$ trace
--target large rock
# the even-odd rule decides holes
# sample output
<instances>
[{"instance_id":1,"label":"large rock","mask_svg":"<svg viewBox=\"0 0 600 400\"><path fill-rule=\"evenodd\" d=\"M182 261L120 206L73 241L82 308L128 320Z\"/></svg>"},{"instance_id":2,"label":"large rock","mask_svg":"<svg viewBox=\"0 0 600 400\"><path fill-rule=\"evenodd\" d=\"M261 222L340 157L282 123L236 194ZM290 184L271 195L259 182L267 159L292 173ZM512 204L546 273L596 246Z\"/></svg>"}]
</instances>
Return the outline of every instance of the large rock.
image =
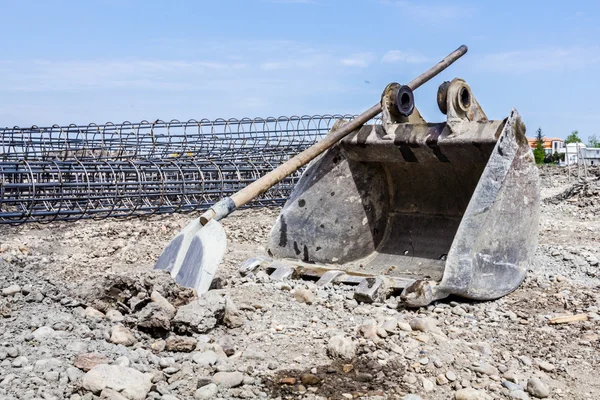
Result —
<instances>
[{"instance_id":1,"label":"large rock","mask_svg":"<svg viewBox=\"0 0 600 400\"><path fill-rule=\"evenodd\" d=\"M150 390L152 385L150 374L144 374L134 369L115 365L106 365L102 364L95 367L84 375L82 384L83 388L96 394L100 393L105 389L111 389L130 400L143 400Z\"/></svg>"},{"instance_id":2,"label":"large rock","mask_svg":"<svg viewBox=\"0 0 600 400\"><path fill-rule=\"evenodd\" d=\"M141 330L152 331L169 331L171 328L171 321L175 315L175 311L166 309L159 304L153 302L146 305L137 315L138 320L137 325Z\"/></svg>"},{"instance_id":3,"label":"large rock","mask_svg":"<svg viewBox=\"0 0 600 400\"><path fill-rule=\"evenodd\" d=\"M172 322L175 328L180 332L190 332L204 333L210 330L223 320L224 315L227 302L221 290L213 290L204 294L197 300L183 306L179 308Z\"/></svg>"},{"instance_id":4,"label":"large rock","mask_svg":"<svg viewBox=\"0 0 600 400\"><path fill-rule=\"evenodd\" d=\"M331 338L328 343L327 350L330 356L337 358L347 359L351 359L355 357L356 353L356 345L354 341L350 338L342 335L338 335Z\"/></svg>"}]
</instances>

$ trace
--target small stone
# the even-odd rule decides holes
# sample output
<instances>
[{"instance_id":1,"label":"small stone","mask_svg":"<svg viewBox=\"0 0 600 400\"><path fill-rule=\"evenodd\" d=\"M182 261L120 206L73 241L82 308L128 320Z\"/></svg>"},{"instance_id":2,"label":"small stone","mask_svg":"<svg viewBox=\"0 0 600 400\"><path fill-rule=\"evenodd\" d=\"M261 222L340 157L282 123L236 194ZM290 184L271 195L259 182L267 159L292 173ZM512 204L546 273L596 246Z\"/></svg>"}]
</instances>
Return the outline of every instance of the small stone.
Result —
<instances>
[{"instance_id":1,"label":"small stone","mask_svg":"<svg viewBox=\"0 0 600 400\"><path fill-rule=\"evenodd\" d=\"M356 343L350 338L342 335L338 335L333 337L328 341L327 350L330 356L335 358L350 359L354 358L356 354Z\"/></svg>"},{"instance_id":2,"label":"small stone","mask_svg":"<svg viewBox=\"0 0 600 400\"><path fill-rule=\"evenodd\" d=\"M515 400L530 400L530 398L528 394L522 390L514 390L516 391L511 391L509 394L509 398Z\"/></svg>"},{"instance_id":3,"label":"small stone","mask_svg":"<svg viewBox=\"0 0 600 400\"><path fill-rule=\"evenodd\" d=\"M100 394L100 399L103 400L129 400L124 396L119 393L119 392L109 388L104 388Z\"/></svg>"},{"instance_id":4,"label":"small stone","mask_svg":"<svg viewBox=\"0 0 600 400\"><path fill-rule=\"evenodd\" d=\"M229 357L235 354L235 346L233 340L231 336L226 335L221 337L220 337L217 342L221 347L224 351L225 355Z\"/></svg>"},{"instance_id":5,"label":"small stone","mask_svg":"<svg viewBox=\"0 0 600 400\"><path fill-rule=\"evenodd\" d=\"M49 382L57 382L59 379L59 372L57 371L49 371L44 373L44 379Z\"/></svg>"},{"instance_id":6,"label":"small stone","mask_svg":"<svg viewBox=\"0 0 600 400\"><path fill-rule=\"evenodd\" d=\"M549 389L540 379L536 378L530 378L527 383L527 392L533 396L539 398L545 398L549 397L550 393Z\"/></svg>"},{"instance_id":7,"label":"small stone","mask_svg":"<svg viewBox=\"0 0 600 400\"><path fill-rule=\"evenodd\" d=\"M278 368L278 364L274 362L270 362L267 364L267 368L270 370L276 370Z\"/></svg>"},{"instance_id":8,"label":"small stone","mask_svg":"<svg viewBox=\"0 0 600 400\"><path fill-rule=\"evenodd\" d=\"M502 382L502 386L506 388L510 391L514 391L523 390L523 388L522 386L510 381L506 380Z\"/></svg>"},{"instance_id":9,"label":"small stone","mask_svg":"<svg viewBox=\"0 0 600 400\"><path fill-rule=\"evenodd\" d=\"M450 370L445 373L446 378L451 382L452 382L456 381L457 377L457 375L452 371Z\"/></svg>"},{"instance_id":10,"label":"small stone","mask_svg":"<svg viewBox=\"0 0 600 400\"><path fill-rule=\"evenodd\" d=\"M403 400L423 400L419 395L415 394L407 394L400 399Z\"/></svg>"},{"instance_id":11,"label":"small stone","mask_svg":"<svg viewBox=\"0 0 600 400\"><path fill-rule=\"evenodd\" d=\"M509 369L508 371L504 372L503 377L505 379L508 381L515 383L517 382L517 378L515 374L514 370Z\"/></svg>"},{"instance_id":12,"label":"small stone","mask_svg":"<svg viewBox=\"0 0 600 400\"><path fill-rule=\"evenodd\" d=\"M150 297L151 301L155 303L170 314L174 315L176 311L176 308L165 298L157 291L153 291Z\"/></svg>"},{"instance_id":13,"label":"small stone","mask_svg":"<svg viewBox=\"0 0 600 400\"><path fill-rule=\"evenodd\" d=\"M15 284L14 284L2 289L2 294L6 296L12 296L16 294L21 292L21 288L19 285Z\"/></svg>"},{"instance_id":14,"label":"small stone","mask_svg":"<svg viewBox=\"0 0 600 400\"><path fill-rule=\"evenodd\" d=\"M223 319L223 323L229 328L236 328L242 326L244 323L244 318L242 313L236 306L231 299L227 298L224 313Z\"/></svg>"},{"instance_id":15,"label":"small stone","mask_svg":"<svg viewBox=\"0 0 600 400\"><path fill-rule=\"evenodd\" d=\"M91 307L87 307L84 312L84 316L89 319L95 320L99 320L104 318L105 316L103 313Z\"/></svg>"},{"instance_id":16,"label":"small stone","mask_svg":"<svg viewBox=\"0 0 600 400\"><path fill-rule=\"evenodd\" d=\"M231 388L236 387L242 384L244 376L241 372L217 372L213 377L213 382L220 386Z\"/></svg>"},{"instance_id":17,"label":"small stone","mask_svg":"<svg viewBox=\"0 0 600 400\"><path fill-rule=\"evenodd\" d=\"M115 365L123 366L125 367L129 367L130 365L130 361L128 357L122 356L123 357L118 357L114 362Z\"/></svg>"},{"instance_id":18,"label":"small stone","mask_svg":"<svg viewBox=\"0 0 600 400\"><path fill-rule=\"evenodd\" d=\"M174 352L190 352L194 350L197 344L197 340L193 337L181 336L171 336L166 339L166 350Z\"/></svg>"},{"instance_id":19,"label":"small stone","mask_svg":"<svg viewBox=\"0 0 600 400\"><path fill-rule=\"evenodd\" d=\"M372 320L370 320L363 324L358 327L358 330L363 337L367 339L373 338L373 337L377 336L377 325L376 321Z\"/></svg>"},{"instance_id":20,"label":"small stone","mask_svg":"<svg viewBox=\"0 0 600 400\"><path fill-rule=\"evenodd\" d=\"M313 292L307 289L301 288L299 288L294 290L294 296L295 300L301 303L305 303L309 305L312 305L315 301L315 296Z\"/></svg>"},{"instance_id":21,"label":"small stone","mask_svg":"<svg viewBox=\"0 0 600 400\"><path fill-rule=\"evenodd\" d=\"M349 393L342 393L342 397L346 398L347 399L353 399L353 395Z\"/></svg>"},{"instance_id":22,"label":"small stone","mask_svg":"<svg viewBox=\"0 0 600 400\"><path fill-rule=\"evenodd\" d=\"M384 329L387 333L392 334L397 331L398 324L397 320L392 318L387 320L381 325L381 329Z\"/></svg>"},{"instance_id":23,"label":"small stone","mask_svg":"<svg viewBox=\"0 0 600 400\"><path fill-rule=\"evenodd\" d=\"M526 356L518 356L519 361L525 365L527 366L531 366L532 364L532 362L530 358Z\"/></svg>"},{"instance_id":24,"label":"small stone","mask_svg":"<svg viewBox=\"0 0 600 400\"><path fill-rule=\"evenodd\" d=\"M301 375L300 379L303 385L312 386L310 385L315 385L319 384L320 380L316 375L309 373L305 373Z\"/></svg>"},{"instance_id":25,"label":"small stone","mask_svg":"<svg viewBox=\"0 0 600 400\"><path fill-rule=\"evenodd\" d=\"M455 392L455 400L492 400L492 397L482 391L471 388L464 388L466 389L461 389Z\"/></svg>"},{"instance_id":26,"label":"small stone","mask_svg":"<svg viewBox=\"0 0 600 400\"><path fill-rule=\"evenodd\" d=\"M427 357L422 357L424 358L421 358L417 361L422 365L427 365L429 362L429 358Z\"/></svg>"},{"instance_id":27,"label":"small stone","mask_svg":"<svg viewBox=\"0 0 600 400\"><path fill-rule=\"evenodd\" d=\"M292 377L284 377L279 380L279 384L288 385L293 385L296 383L296 379Z\"/></svg>"},{"instance_id":28,"label":"small stone","mask_svg":"<svg viewBox=\"0 0 600 400\"><path fill-rule=\"evenodd\" d=\"M429 392L434 390L434 383L428 379L422 377L421 380L422 385L425 392Z\"/></svg>"},{"instance_id":29,"label":"small stone","mask_svg":"<svg viewBox=\"0 0 600 400\"><path fill-rule=\"evenodd\" d=\"M126 346L131 346L137 342L137 341L129 329L121 325L116 325L112 327L111 332L110 341L115 344L120 344Z\"/></svg>"},{"instance_id":30,"label":"small stone","mask_svg":"<svg viewBox=\"0 0 600 400\"><path fill-rule=\"evenodd\" d=\"M14 358L19 356L19 349L16 347L8 347L6 350L8 357Z\"/></svg>"},{"instance_id":31,"label":"small stone","mask_svg":"<svg viewBox=\"0 0 600 400\"><path fill-rule=\"evenodd\" d=\"M441 386L447 384L449 381L444 374L441 374L436 377L436 383Z\"/></svg>"},{"instance_id":32,"label":"small stone","mask_svg":"<svg viewBox=\"0 0 600 400\"><path fill-rule=\"evenodd\" d=\"M352 364L344 364L342 367L342 369L344 373L348 373L354 369L354 365ZM332 371L335 372L335 370Z\"/></svg>"},{"instance_id":33,"label":"small stone","mask_svg":"<svg viewBox=\"0 0 600 400\"><path fill-rule=\"evenodd\" d=\"M81 354L76 357L73 362L74 366L86 372L90 370L96 366L102 364L110 364L110 359L102 354L96 353L87 353L85 354Z\"/></svg>"},{"instance_id":34,"label":"small stone","mask_svg":"<svg viewBox=\"0 0 600 400\"><path fill-rule=\"evenodd\" d=\"M197 364L204 366L211 366L217 363L218 359L217 355L214 351L210 350L206 350L208 351L200 352L196 352L192 354L192 360Z\"/></svg>"},{"instance_id":35,"label":"small stone","mask_svg":"<svg viewBox=\"0 0 600 400\"><path fill-rule=\"evenodd\" d=\"M411 320L410 319L409 323L412 330L420 331L423 332L427 332L435 329L437 325L437 321L431 318L415 318Z\"/></svg>"},{"instance_id":36,"label":"small stone","mask_svg":"<svg viewBox=\"0 0 600 400\"><path fill-rule=\"evenodd\" d=\"M83 373L78 369L73 367L69 367L66 369L66 373L70 383L76 382L79 378L83 376Z\"/></svg>"},{"instance_id":37,"label":"small stone","mask_svg":"<svg viewBox=\"0 0 600 400\"><path fill-rule=\"evenodd\" d=\"M392 342L389 347L391 351L397 354L402 355L404 354L404 350L397 344Z\"/></svg>"},{"instance_id":38,"label":"small stone","mask_svg":"<svg viewBox=\"0 0 600 400\"><path fill-rule=\"evenodd\" d=\"M423 343L428 343L430 339L430 337L429 335L421 334L423 335L419 335L415 336L415 340L416 340Z\"/></svg>"},{"instance_id":39,"label":"small stone","mask_svg":"<svg viewBox=\"0 0 600 400\"><path fill-rule=\"evenodd\" d=\"M412 332L412 330L411 326L407 322L399 321L398 324L398 329L405 332Z\"/></svg>"},{"instance_id":40,"label":"small stone","mask_svg":"<svg viewBox=\"0 0 600 400\"><path fill-rule=\"evenodd\" d=\"M218 392L218 388L216 384L212 383L209 384L204 386L203 386L195 391L194 396L195 399L200 400L205 400L212 399L216 396Z\"/></svg>"},{"instance_id":41,"label":"small stone","mask_svg":"<svg viewBox=\"0 0 600 400\"><path fill-rule=\"evenodd\" d=\"M486 375L490 376L499 374L499 372L496 368L489 364L485 363L479 363L475 365L470 368L475 372Z\"/></svg>"},{"instance_id":42,"label":"small stone","mask_svg":"<svg viewBox=\"0 0 600 400\"><path fill-rule=\"evenodd\" d=\"M28 359L24 356L19 356L14 359L12 363L12 366L16 368L20 368L23 367L29 363Z\"/></svg>"},{"instance_id":43,"label":"small stone","mask_svg":"<svg viewBox=\"0 0 600 400\"><path fill-rule=\"evenodd\" d=\"M38 341L42 341L45 339L52 338L56 336L57 336L57 332L55 330L48 326L43 326L39 328L32 332L33 339L37 340Z\"/></svg>"},{"instance_id":44,"label":"small stone","mask_svg":"<svg viewBox=\"0 0 600 400\"><path fill-rule=\"evenodd\" d=\"M459 316L463 316L468 313L460 306L456 306L452 308L452 314L458 315Z\"/></svg>"},{"instance_id":45,"label":"small stone","mask_svg":"<svg viewBox=\"0 0 600 400\"><path fill-rule=\"evenodd\" d=\"M113 309L108 311L107 310L106 316L105 314L106 319L110 321L115 323L119 323L123 321L124 317L120 311Z\"/></svg>"},{"instance_id":46,"label":"small stone","mask_svg":"<svg viewBox=\"0 0 600 400\"><path fill-rule=\"evenodd\" d=\"M536 360L536 363L538 367L542 370L546 372L552 372L555 368L556 367L552 364L546 361L540 360Z\"/></svg>"},{"instance_id":47,"label":"small stone","mask_svg":"<svg viewBox=\"0 0 600 400\"><path fill-rule=\"evenodd\" d=\"M166 347L166 342L163 340L161 339L156 341L151 344L151 350L156 353L158 353L164 351Z\"/></svg>"}]
</instances>

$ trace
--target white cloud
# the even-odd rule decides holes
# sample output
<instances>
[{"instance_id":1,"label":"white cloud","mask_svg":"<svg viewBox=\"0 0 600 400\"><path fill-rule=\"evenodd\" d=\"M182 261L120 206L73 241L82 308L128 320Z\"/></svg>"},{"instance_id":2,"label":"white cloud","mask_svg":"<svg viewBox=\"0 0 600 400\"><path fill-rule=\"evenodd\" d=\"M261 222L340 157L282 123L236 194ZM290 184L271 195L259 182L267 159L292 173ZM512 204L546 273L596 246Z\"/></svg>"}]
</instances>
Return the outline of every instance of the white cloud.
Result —
<instances>
[{"instance_id":1,"label":"white cloud","mask_svg":"<svg viewBox=\"0 0 600 400\"><path fill-rule=\"evenodd\" d=\"M421 54L409 51L395 50L390 50L382 57L381 62L386 63L421 63L429 61L429 59Z\"/></svg>"},{"instance_id":2,"label":"white cloud","mask_svg":"<svg viewBox=\"0 0 600 400\"><path fill-rule=\"evenodd\" d=\"M147 88L178 89L185 86L185 79L193 78L196 82L199 78L215 77L226 73L238 73L248 67L245 63L226 63L215 61L148 60L117 61L113 60L83 60L61 61L39 60L25 60L21 61L0 61L0 88L9 91L72 91L123 88Z\"/></svg>"},{"instance_id":3,"label":"white cloud","mask_svg":"<svg viewBox=\"0 0 600 400\"><path fill-rule=\"evenodd\" d=\"M403 15L415 20L420 20L426 22L431 22L453 20L472 16L475 12L474 8L469 6L448 4L447 2L428 2L412 0L381 0L381 3L399 7L402 11Z\"/></svg>"},{"instance_id":4,"label":"white cloud","mask_svg":"<svg viewBox=\"0 0 600 400\"><path fill-rule=\"evenodd\" d=\"M480 59L477 66L483 70L499 72L526 73L542 71L568 70L583 69L600 64L600 46L586 47L561 47L527 50L522 50L489 54Z\"/></svg>"},{"instance_id":5,"label":"white cloud","mask_svg":"<svg viewBox=\"0 0 600 400\"><path fill-rule=\"evenodd\" d=\"M367 67L372 63L375 58L374 54L369 52L363 53L355 53L340 60L341 64L346 66L353 67L358 67L363 68Z\"/></svg>"}]
</instances>

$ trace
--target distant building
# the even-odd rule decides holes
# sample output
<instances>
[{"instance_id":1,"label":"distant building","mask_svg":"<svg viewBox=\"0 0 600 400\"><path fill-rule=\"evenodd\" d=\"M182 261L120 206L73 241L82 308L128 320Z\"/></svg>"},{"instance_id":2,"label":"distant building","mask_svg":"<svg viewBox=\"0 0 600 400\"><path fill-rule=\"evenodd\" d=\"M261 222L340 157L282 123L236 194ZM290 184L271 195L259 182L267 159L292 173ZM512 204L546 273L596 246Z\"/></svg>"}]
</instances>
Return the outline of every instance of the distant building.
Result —
<instances>
[{"instance_id":1,"label":"distant building","mask_svg":"<svg viewBox=\"0 0 600 400\"><path fill-rule=\"evenodd\" d=\"M544 150L546 155L551 155L555 153L560 153L564 146L564 140L559 138L544 138L543 143ZM528 138L529 144L532 149L537 149L537 138Z\"/></svg>"},{"instance_id":2,"label":"distant building","mask_svg":"<svg viewBox=\"0 0 600 400\"><path fill-rule=\"evenodd\" d=\"M587 165L600 165L600 148L588 148L586 147L583 151L583 157Z\"/></svg>"},{"instance_id":3,"label":"distant building","mask_svg":"<svg viewBox=\"0 0 600 400\"><path fill-rule=\"evenodd\" d=\"M588 148L582 143L569 143L558 153L565 153L565 160L564 165L580 164L591 165L600 165L600 148Z\"/></svg>"}]
</instances>

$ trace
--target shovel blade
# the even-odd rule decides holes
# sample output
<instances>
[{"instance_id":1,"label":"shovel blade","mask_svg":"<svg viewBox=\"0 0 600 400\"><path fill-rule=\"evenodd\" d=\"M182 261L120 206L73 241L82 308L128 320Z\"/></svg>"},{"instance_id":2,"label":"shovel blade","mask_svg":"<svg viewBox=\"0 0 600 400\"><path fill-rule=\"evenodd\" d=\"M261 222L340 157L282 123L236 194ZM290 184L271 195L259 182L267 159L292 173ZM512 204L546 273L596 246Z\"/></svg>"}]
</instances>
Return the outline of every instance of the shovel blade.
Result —
<instances>
[{"instance_id":1,"label":"shovel blade","mask_svg":"<svg viewBox=\"0 0 600 400\"><path fill-rule=\"evenodd\" d=\"M165 248L156 263L154 269L169 271L171 275L179 285L196 289L199 295L207 292L218 267L221 262L226 250L226 237L224 229L218 221L212 219L203 227L198 219L193 219L181 232L177 234Z\"/></svg>"}]
</instances>

